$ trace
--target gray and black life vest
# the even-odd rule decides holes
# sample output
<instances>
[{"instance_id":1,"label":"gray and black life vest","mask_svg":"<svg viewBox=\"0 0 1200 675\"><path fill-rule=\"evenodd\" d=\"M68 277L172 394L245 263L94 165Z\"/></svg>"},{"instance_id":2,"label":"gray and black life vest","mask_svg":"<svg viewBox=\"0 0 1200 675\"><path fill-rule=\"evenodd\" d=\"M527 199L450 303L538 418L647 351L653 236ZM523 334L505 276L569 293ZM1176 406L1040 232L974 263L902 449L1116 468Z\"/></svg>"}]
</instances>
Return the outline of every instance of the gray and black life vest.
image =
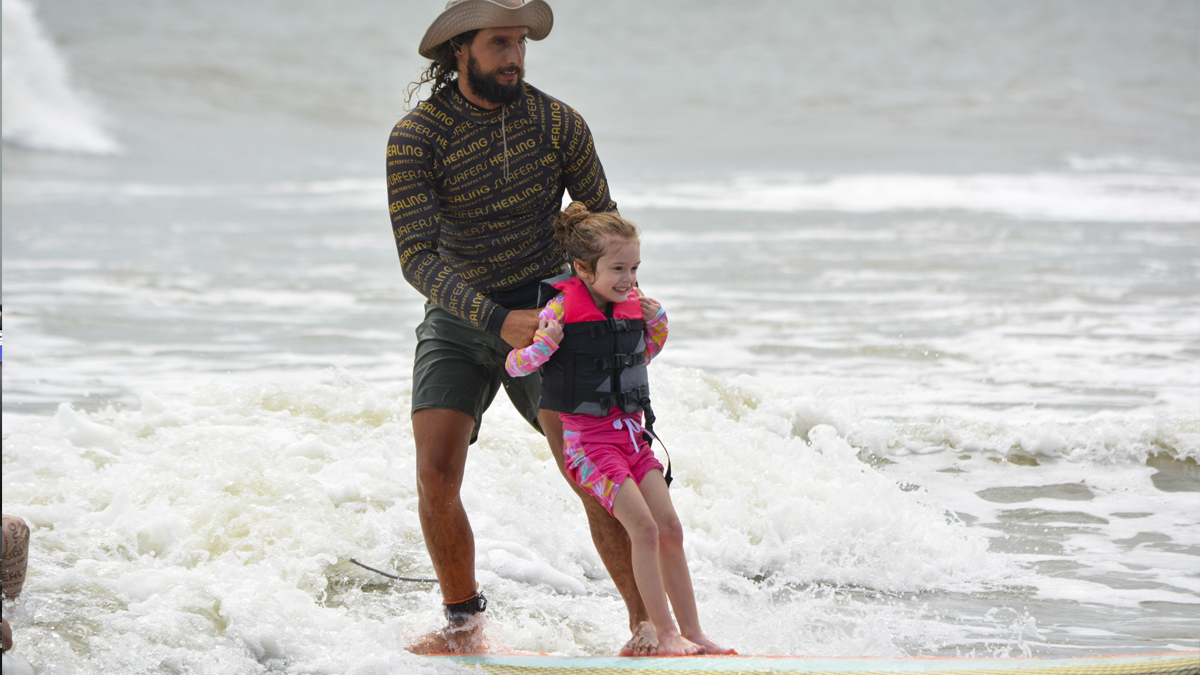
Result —
<instances>
[{"instance_id":1,"label":"gray and black life vest","mask_svg":"<svg viewBox=\"0 0 1200 675\"><path fill-rule=\"evenodd\" d=\"M617 303L608 303L603 313L596 305L589 291L579 278L572 278L550 284L564 294L564 337L560 346L540 369L542 383L541 408L565 413L605 416L615 407L625 412L645 411L650 422L645 333L641 307L636 298Z\"/></svg>"}]
</instances>

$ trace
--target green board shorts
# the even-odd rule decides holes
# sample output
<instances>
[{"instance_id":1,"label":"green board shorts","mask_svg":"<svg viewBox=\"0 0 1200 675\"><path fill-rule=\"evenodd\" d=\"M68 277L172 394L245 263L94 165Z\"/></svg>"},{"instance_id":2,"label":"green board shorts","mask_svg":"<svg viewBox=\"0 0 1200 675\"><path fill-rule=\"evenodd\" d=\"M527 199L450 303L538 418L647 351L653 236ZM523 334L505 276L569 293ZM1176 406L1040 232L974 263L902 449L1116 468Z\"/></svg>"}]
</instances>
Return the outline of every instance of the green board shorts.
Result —
<instances>
[{"instance_id":1,"label":"green board shorts","mask_svg":"<svg viewBox=\"0 0 1200 675\"><path fill-rule=\"evenodd\" d=\"M534 375L518 378L511 377L506 371L505 362L512 347L502 339L455 316L438 305L427 302L425 306L425 318L416 330L417 342L414 361L412 395L412 412L427 408L456 410L472 416L476 420L469 443L476 443L484 411L488 409L502 384L515 409L536 429L542 433L537 417L541 392L540 377ZM532 309L533 305L511 309Z\"/></svg>"}]
</instances>

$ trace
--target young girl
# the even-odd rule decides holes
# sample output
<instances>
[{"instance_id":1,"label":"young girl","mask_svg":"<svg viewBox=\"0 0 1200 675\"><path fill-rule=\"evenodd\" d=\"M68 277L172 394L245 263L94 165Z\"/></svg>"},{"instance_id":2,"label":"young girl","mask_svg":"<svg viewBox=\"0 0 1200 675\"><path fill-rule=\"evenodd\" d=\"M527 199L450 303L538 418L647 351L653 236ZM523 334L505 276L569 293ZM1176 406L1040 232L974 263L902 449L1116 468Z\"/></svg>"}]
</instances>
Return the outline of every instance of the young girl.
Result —
<instances>
[{"instance_id":1,"label":"young girl","mask_svg":"<svg viewBox=\"0 0 1200 675\"><path fill-rule=\"evenodd\" d=\"M635 579L657 634L659 655L730 654L734 651L717 645L702 632L682 543L682 529L668 494L662 466L655 458L642 427L642 409L650 410L645 364L660 351L667 337L667 316L659 303L636 290L636 273L641 260L637 228L614 213L590 213L581 202L573 202L556 220L556 233L572 262L572 278L553 284L560 293L541 311L539 329L531 346L509 353L506 371L517 378L541 370L543 392L540 407L559 412L563 425L565 465L569 476L620 521L630 536ZM671 606L680 625L672 620Z\"/></svg>"}]
</instances>

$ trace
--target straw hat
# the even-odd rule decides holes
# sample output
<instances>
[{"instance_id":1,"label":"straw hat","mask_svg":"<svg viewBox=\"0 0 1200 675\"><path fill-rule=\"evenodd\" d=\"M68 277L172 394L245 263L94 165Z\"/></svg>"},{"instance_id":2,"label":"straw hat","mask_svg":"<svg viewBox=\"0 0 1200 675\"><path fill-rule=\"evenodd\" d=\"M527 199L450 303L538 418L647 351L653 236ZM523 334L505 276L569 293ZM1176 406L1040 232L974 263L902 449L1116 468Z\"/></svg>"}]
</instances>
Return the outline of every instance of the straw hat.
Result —
<instances>
[{"instance_id":1,"label":"straw hat","mask_svg":"<svg viewBox=\"0 0 1200 675\"><path fill-rule=\"evenodd\" d=\"M437 59L434 51L437 46L463 32L479 29L524 26L529 28L528 40L541 40L547 36L553 26L553 14L545 0L532 0L527 3L522 0L449 0L444 10L429 27L419 46L419 55L431 59Z\"/></svg>"}]
</instances>

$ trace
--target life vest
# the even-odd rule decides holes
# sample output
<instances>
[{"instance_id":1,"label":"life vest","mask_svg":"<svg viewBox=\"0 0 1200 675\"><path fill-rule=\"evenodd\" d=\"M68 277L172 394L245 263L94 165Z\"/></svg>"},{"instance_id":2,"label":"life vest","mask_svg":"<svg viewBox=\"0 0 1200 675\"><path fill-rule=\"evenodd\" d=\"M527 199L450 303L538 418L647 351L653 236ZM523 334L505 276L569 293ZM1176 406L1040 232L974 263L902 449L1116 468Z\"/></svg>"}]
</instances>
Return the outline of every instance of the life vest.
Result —
<instances>
[{"instance_id":1,"label":"life vest","mask_svg":"<svg viewBox=\"0 0 1200 675\"><path fill-rule=\"evenodd\" d=\"M580 279L573 277L563 281L551 279L546 282L564 294L563 341L548 361L540 369L542 381L541 408L565 413L605 416L615 407L627 413L647 411L647 420L651 421L644 326L640 302L635 298L618 303L608 303L604 311L598 309L589 291Z\"/></svg>"}]
</instances>

